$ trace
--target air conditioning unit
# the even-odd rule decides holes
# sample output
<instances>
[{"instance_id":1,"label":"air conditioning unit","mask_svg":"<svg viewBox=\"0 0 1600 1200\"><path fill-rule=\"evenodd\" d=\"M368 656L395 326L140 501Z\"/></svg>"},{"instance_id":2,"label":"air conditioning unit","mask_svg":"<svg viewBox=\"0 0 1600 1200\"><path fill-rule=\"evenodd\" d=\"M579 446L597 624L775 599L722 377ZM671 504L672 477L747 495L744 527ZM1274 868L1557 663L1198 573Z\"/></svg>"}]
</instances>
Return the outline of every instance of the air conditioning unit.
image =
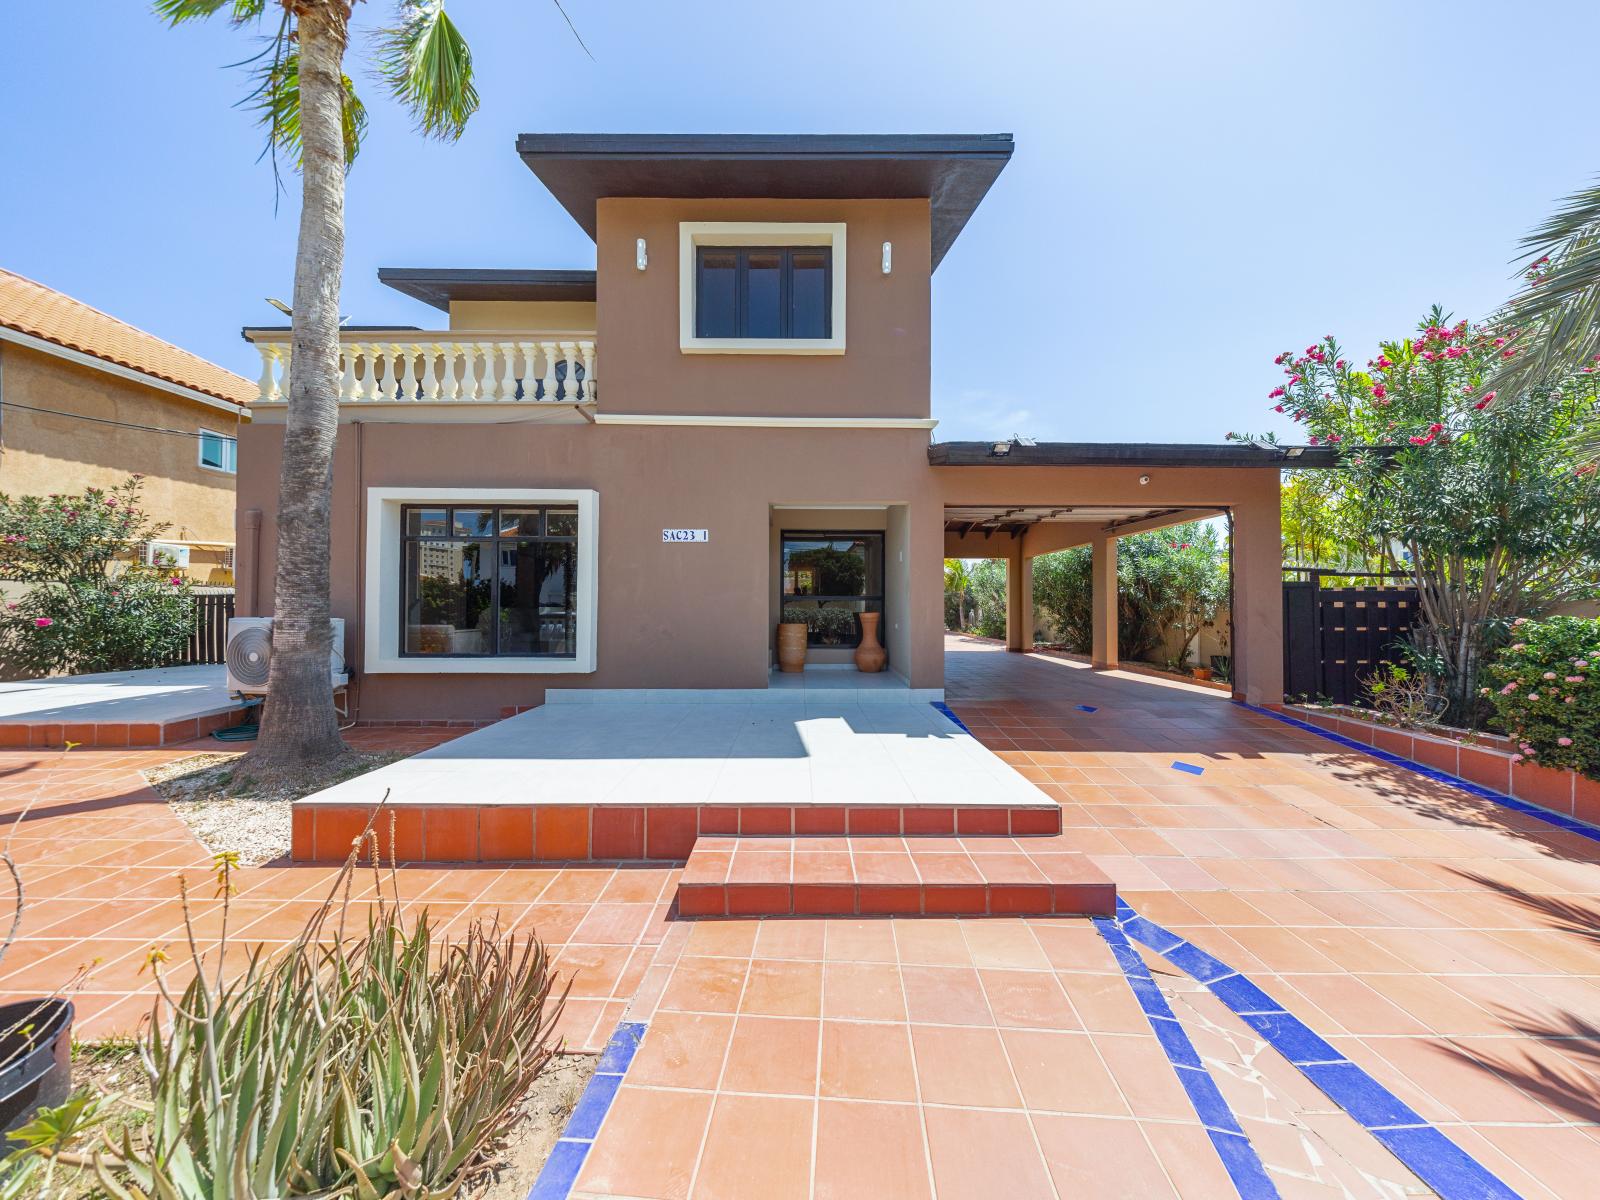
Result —
<instances>
[{"instance_id":1,"label":"air conditioning unit","mask_svg":"<svg viewBox=\"0 0 1600 1200\"><path fill-rule=\"evenodd\" d=\"M256 695L267 693L272 647L272 617L230 617L228 623L224 658L229 692ZM332 646L330 658L330 669L334 684L339 687L348 682L344 658L344 620L332 617Z\"/></svg>"}]
</instances>

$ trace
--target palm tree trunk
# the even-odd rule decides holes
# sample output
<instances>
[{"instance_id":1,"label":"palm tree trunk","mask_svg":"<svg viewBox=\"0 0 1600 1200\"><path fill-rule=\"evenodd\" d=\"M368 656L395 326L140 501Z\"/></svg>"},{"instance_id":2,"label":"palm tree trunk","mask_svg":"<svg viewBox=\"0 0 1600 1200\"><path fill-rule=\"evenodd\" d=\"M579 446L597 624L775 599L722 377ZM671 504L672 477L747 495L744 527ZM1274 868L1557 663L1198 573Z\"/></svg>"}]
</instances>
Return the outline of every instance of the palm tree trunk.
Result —
<instances>
[{"instance_id":1,"label":"palm tree trunk","mask_svg":"<svg viewBox=\"0 0 1600 1200\"><path fill-rule=\"evenodd\" d=\"M303 147L302 198L293 289L292 353L280 476L272 658L260 737L244 768L256 778L304 773L346 752L334 710L330 671L331 468L338 424L339 301L343 260L345 167L342 113L342 59L347 37L348 7L340 0L298 6L299 91Z\"/></svg>"}]
</instances>

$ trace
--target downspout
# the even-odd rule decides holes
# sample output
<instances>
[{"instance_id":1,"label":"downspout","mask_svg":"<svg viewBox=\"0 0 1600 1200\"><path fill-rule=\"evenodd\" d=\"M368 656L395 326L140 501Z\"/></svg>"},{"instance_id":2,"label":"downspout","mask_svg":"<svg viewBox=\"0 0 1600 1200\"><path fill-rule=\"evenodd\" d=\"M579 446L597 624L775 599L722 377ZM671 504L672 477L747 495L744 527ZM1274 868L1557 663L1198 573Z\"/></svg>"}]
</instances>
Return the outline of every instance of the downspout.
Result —
<instances>
[{"instance_id":1,"label":"downspout","mask_svg":"<svg viewBox=\"0 0 1600 1200\"><path fill-rule=\"evenodd\" d=\"M237 549L244 551L242 556L237 554L235 566L237 572L240 557L248 563L250 584L248 596L248 615L261 616L259 601L261 569L260 552L262 513L260 509L252 508L242 513L241 541L245 544Z\"/></svg>"}]
</instances>

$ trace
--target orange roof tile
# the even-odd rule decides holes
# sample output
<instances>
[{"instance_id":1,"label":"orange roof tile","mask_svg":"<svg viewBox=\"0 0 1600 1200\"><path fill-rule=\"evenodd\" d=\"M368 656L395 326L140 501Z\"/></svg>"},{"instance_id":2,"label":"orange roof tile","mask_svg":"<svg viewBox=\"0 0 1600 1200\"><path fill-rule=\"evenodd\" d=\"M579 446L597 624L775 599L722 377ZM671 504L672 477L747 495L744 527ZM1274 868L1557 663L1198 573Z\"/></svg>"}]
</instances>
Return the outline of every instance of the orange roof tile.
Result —
<instances>
[{"instance_id":1,"label":"orange roof tile","mask_svg":"<svg viewBox=\"0 0 1600 1200\"><path fill-rule=\"evenodd\" d=\"M0 325L220 399L245 406L257 394L256 385L243 377L26 277L0 268Z\"/></svg>"}]
</instances>

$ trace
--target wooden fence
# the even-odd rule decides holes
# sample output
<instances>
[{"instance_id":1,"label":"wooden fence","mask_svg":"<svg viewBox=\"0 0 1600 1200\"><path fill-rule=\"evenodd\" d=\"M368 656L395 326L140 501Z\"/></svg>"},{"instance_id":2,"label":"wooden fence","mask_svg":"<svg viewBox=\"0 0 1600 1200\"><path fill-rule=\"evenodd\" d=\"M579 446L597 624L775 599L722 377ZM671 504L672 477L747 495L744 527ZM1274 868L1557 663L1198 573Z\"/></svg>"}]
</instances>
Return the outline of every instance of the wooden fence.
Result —
<instances>
[{"instance_id":1,"label":"wooden fence","mask_svg":"<svg viewBox=\"0 0 1600 1200\"><path fill-rule=\"evenodd\" d=\"M1285 571L1303 574L1305 578L1283 582L1285 691L1287 697L1325 698L1336 703L1365 704L1368 699L1364 684L1379 664L1401 660L1401 650L1417 617L1418 595L1414 588L1397 584L1385 586L1326 586L1323 580L1335 578L1375 578L1372 574L1285 567Z\"/></svg>"},{"instance_id":2,"label":"wooden fence","mask_svg":"<svg viewBox=\"0 0 1600 1200\"><path fill-rule=\"evenodd\" d=\"M233 592L219 593L195 593L192 598L194 606L194 626L187 644L169 665L222 664L224 657L228 619L235 613L235 596Z\"/></svg>"}]
</instances>

